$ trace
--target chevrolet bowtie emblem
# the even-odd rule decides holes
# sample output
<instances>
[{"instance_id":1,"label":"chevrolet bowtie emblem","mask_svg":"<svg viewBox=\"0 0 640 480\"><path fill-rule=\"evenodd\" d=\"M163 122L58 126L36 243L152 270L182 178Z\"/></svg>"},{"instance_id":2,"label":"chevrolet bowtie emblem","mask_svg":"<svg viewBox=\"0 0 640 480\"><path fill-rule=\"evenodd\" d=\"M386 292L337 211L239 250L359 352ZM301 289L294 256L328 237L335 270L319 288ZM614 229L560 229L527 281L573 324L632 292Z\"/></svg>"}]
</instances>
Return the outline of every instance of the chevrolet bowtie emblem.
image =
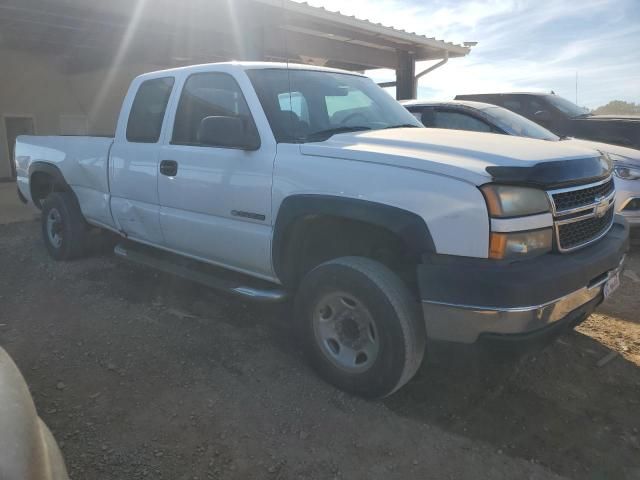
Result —
<instances>
[{"instance_id":1,"label":"chevrolet bowtie emblem","mask_svg":"<svg viewBox=\"0 0 640 480\"><path fill-rule=\"evenodd\" d=\"M594 209L594 214L596 218L601 218L607 213L609 206L609 201L605 198L600 196L595 198L596 205Z\"/></svg>"}]
</instances>

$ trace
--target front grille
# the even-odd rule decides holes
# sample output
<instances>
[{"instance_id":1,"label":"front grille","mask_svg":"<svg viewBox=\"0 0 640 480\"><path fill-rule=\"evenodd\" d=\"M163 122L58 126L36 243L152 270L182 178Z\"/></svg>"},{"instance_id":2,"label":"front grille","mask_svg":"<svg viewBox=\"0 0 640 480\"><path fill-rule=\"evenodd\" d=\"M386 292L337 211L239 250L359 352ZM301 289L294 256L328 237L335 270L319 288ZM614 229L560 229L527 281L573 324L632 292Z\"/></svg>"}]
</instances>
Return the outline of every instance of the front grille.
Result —
<instances>
[{"instance_id":1,"label":"front grille","mask_svg":"<svg viewBox=\"0 0 640 480\"><path fill-rule=\"evenodd\" d=\"M613 224L614 213L615 189L613 178L597 183L548 192L553 205L557 249L562 252L570 251L587 245L605 235Z\"/></svg>"},{"instance_id":2,"label":"front grille","mask_svg":"<svg viewBox=\"0 0 640 480\"><path fill-rule=\"evenodd\" d=\"M613 219L614 209L610 208L604 216L599 218L593 217L565 224L558 225L558 239L560 246L563 250L574 248L587 243L600 236L609 229Z\"/></svg>"},{"instance_id":3,"label":"front grille","mask_svg":"<svg viewBox=\"0 0 640 480\"><path fill-rule=\"evenodd\" d=\"M589 205L595 203L597 198L606 197L612 193L614 189L614 182L612 177L607 182L587 188L565 191L553 194L553 200L555 205L556 211L560 212Z\"/></svg>"}]
</instances>

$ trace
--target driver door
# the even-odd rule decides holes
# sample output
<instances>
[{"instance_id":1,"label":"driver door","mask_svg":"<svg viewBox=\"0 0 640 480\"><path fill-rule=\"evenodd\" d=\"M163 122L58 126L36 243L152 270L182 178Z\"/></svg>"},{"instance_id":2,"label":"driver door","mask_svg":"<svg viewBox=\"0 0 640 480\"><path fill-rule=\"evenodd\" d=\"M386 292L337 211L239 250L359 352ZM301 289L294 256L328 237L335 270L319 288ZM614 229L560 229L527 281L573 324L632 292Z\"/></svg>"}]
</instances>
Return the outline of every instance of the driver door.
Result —
<instances>
[{"instance_id":1,"label":"driver door","mask_svg":"<svg viewBox=\"0 0 640 480\"><path fill-rule=\"evenodd\" d=\"M255 129L255 123L240 86L231 74L219 72L193 73L186 78L177 106L172 130L160 152L158 186L160 209L160 222L166 247L180 253L237 270L268 277L272 276L270 260L272 171L275 154L275 144L263 141L257 150L248 151L238 147L208 145L200 142L199 129L204 118L215 116L241 116Z\"/></svg>"}]
</instances>

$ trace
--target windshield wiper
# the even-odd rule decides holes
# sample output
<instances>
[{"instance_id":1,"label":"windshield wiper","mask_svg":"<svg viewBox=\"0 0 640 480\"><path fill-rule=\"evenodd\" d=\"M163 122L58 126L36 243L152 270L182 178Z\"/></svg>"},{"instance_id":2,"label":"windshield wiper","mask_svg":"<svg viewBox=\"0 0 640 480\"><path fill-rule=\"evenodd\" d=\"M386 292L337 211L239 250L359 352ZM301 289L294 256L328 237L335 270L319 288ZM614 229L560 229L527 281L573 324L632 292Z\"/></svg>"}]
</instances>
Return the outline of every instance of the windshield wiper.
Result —
<instances>
[{"instance_id":1,"label":"windshield wiper","mask_svg":"<svg viewBox=\"0 0 640 480\"><path fill-rule=\"evenodd\" d=\"M417 125L413 124L399 124L397 125L393 125L382 128L384 129L388 129L405 128L422 128Z\"/></svg>"},{"instance_id":2,"label":"windshield wiper","mask_svg":"<svg viewBox=\"0 0 640 480\"><path fill-rule=\"evenodd\" d=\"M371 130L371 127L363 126L342 126L318 131L307 135L306 138L307 141L311 139L321 139L325 140L336 134L352 132L359 131Z\"/></svg>"}]
</instances>

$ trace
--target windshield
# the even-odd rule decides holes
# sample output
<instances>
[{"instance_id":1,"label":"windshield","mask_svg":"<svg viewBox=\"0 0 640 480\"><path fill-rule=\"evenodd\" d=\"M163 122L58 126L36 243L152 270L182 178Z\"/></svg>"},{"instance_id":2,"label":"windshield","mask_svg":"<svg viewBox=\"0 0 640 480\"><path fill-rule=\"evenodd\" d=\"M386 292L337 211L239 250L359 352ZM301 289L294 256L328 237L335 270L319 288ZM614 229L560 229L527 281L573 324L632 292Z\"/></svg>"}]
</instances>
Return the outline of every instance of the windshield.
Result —
<instances>
[{"instance_id":1,"label":"windshield","mask_svg":"<svg viewBox=\"0 0 640 480\"><path fill-rule=\"evenodd\" d=\"M545 128L518 114L504 108L495 106L486 108L482 110L495 124L509 134L537 139L553 141L558 141L560 138Z\"/></svg>"},{"instance_id":2,"label":"windshield","mask_svg":"<svg viewBox=\"0 0 640 480\"><path fill-rule=\"evenodd\" d=\"M580 116L589 115L590 111L587 109L579 106L561 97L554 95L547 95L546 97L549 102L558 109L572 118Z\"/></svg>"},{"instance_id":3,"label":"windshield","mask_svg":"<svg viewBox=\"0 0 640 480\"><path fill-rule=\"evenodd\" d=\"M322 141L337 133L365 130L372 130L401 127L422 127L415 117L385 92L369 78L356 75L311 70L257 69L247 72L257 93L277 141L281 143L300 143Z\"/></svg>"}]
</instances>

